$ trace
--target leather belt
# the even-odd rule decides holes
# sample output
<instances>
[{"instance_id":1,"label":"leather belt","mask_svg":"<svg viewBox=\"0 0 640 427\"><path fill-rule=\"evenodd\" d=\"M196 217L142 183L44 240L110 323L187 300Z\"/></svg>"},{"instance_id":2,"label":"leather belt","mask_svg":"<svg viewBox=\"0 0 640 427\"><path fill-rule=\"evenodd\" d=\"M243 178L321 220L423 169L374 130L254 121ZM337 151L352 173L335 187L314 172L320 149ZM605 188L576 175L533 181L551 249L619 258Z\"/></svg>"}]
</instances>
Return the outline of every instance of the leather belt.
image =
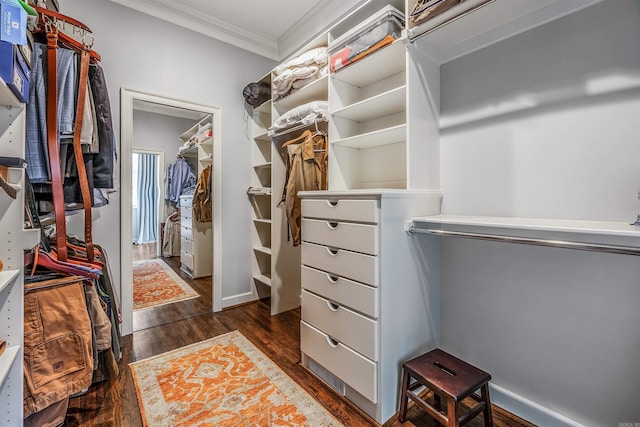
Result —
<instances>
[{"instance_id":1,"label":"leather belt","mask_svg":"<svg viewBox=\"0 0 640 427\"><path fill-rule=\"evenodd\" d=\"M66 262L68 258L63 180L60 157L58 125L57 124L57 102L58 97L57 88L57 64L58 32L54 25L47 30L47 99L46 103L47 141L51 179L51 187L56 227L56 244L58 261ZM86 100L90 53L89 49L83 49L80 53L80 68L73 143L75 159L78 171L78 177L83 201L84 215L84 233L87 258L89 262L93 262L94 256L94 248L92 238L92 225L91 196L80 140L82 123L84 115L84 107Z\"/></svg>"},{"instance_id":2,"label":"leather belt","mask_svg":"<svg viewBox=\"0 0 640 427\"><path fill-rule=\"evenodd\" d=\"M67 262L66 230L64 197L59 145L59 139L57 119L57 54L58 42L57 29L53 27L46 33L47 41L47 87L46 114L47 144L49 156L49 164L51 179L51 186L54 209L54 214L56 226L56 246L58 253L58 259L63 262Z\"/></svg>"}]
</instances>

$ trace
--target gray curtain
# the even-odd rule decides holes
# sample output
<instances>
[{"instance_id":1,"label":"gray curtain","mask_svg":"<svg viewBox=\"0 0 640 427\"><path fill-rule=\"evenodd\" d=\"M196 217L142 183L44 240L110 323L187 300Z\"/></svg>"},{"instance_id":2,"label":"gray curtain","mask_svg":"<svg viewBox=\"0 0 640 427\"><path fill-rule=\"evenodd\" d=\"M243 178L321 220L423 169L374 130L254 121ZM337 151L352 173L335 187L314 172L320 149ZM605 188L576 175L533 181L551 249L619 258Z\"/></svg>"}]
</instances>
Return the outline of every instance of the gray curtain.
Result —
<instances>
[{"instance_id":1,"label":"gray curtain","mask_svg":"<svg viewBox=\"0 0 640 427\"><path fill-rule=\"evenodd\" d=\"M133 242L137 244L156 242L158 238L157 234L158 222L157 202L159 195L158 190L157 173L158 155L138 153L137 190L137 206L133 210Z\"/></svg>"}]
</instances>

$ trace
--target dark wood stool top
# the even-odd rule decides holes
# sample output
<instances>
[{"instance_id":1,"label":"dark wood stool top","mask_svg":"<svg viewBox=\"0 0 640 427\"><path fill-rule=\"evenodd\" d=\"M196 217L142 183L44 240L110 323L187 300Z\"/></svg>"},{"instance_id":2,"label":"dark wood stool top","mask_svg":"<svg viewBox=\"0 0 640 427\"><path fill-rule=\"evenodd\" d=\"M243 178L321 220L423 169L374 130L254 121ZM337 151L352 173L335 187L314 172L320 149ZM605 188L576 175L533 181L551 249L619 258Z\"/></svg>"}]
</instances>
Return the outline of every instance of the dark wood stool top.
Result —
<instances>
[{"instance_id":1,"label":"dark wood stool top","mask_svg":"<svg viewBox=\"0 0 640 427\"><path fill-rule=\"evenodd\" d=\"M450 396L456 402L464 398L491 379L491 375L439 349L435 349L429 352L408 361L403 364L403 368L409 372L411 376L423 384L427 385L435 391Z\"/></svg>"}]
</instances>

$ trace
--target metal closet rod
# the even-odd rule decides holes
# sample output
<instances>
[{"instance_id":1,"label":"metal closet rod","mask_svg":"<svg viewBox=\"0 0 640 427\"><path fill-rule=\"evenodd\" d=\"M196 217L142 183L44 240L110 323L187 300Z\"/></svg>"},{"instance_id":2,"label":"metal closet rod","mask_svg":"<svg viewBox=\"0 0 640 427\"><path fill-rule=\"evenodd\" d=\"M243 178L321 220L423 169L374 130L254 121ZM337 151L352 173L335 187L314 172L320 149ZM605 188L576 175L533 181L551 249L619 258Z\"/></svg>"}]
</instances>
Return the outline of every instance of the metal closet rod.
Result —
<instances>
[{"instance_id":1,"label":"metal closet rod","mask_svg":"<svg viewBox=\"0 0 640 427\"><path fill-rule=\"evenodd\" d=\"M557 240L540 239L478 233L462 232L436 229L420 228L411 225L407 231L411 234L429 234L443 236L467 238L492 241L551 247L569 249L600 252L640 256L640 248L634 247L615 245L595 244Z\"/></svg>"}]
</instances>

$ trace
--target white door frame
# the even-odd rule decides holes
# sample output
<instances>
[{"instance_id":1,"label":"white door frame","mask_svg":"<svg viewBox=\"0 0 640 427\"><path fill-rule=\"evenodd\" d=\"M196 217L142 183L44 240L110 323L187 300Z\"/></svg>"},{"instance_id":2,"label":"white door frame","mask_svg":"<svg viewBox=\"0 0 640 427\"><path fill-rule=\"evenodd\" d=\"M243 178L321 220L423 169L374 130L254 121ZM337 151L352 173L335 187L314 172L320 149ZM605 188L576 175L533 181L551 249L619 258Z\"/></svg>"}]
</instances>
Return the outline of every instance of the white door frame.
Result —
<instances>
[{"instance_id":1,"label":"white door frame","mask_svg":"<svg viewBox=\"0 0 640 427\"><path fill-rule=\"evenodd\" d=\"M120 237L121 245L121 273L120 278L121 288L122 334L127 335L133 332L132 250L132 219L131 215L132 205L132 185L131 168L133 144L133 122L134 100L145 101L163 105L211 114L213 118L213 155L214 163L212 180L213 202L213 274L212 278L213 294L212 308L214 312L222 310L222 162L222 110L218 107L210 106L179 99L122 88L120 109L121 121L121 151L120 155L121 167L121 216L121 233Z\"/></svg>"},{"instance_id":2,"label":"white door frame","mask_svg":"<svg viewBox=\"0 0 640 427\"><path fill-rule=\"evenodd\" d=\"M164 198L164 187L163 185L165 172L164 168L165 160L164 161L165 152L163 151L144 149L132 147L132 153L148 154L159 156L156 173L156 177L158 189L158 198L156 202L157 220L156 228L158 238L156 244L156 257L162 257L162 242L160 238L162 233L161 227L162 219L166 216L163 202Z\"/></svg>"}]
</instances>

